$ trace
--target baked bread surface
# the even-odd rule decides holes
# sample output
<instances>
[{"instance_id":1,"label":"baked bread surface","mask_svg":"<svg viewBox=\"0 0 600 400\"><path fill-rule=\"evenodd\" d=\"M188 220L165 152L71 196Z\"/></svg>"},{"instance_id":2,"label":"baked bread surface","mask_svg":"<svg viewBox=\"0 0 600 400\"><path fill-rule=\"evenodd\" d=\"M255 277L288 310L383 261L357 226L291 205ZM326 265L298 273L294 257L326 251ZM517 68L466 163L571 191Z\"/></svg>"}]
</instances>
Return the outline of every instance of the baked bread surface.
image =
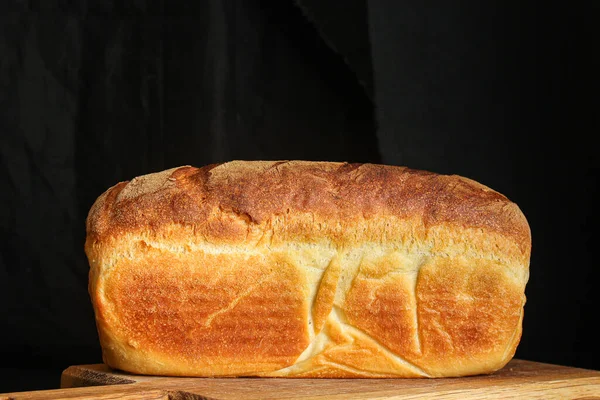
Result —
<instances>
[{"instance_id":1,"label":"baked bread surface","mask_svg":"<svg viewBox=\"0 0 600 400\"><path fill-rule=\"evenodd\" d=\"M531 247L530 227L518 206L496 191L466 178L382 165L292 161L286 162L238 161L198 168L186 166L147 175L115 185L100 196L89 211L85 249L90 265L89 290L94 310L104 360L110 367L141 374L184 376L363 377L446 377L490 373L501 368L513 357L520 340Z\"/></svg>"}]
</instances>

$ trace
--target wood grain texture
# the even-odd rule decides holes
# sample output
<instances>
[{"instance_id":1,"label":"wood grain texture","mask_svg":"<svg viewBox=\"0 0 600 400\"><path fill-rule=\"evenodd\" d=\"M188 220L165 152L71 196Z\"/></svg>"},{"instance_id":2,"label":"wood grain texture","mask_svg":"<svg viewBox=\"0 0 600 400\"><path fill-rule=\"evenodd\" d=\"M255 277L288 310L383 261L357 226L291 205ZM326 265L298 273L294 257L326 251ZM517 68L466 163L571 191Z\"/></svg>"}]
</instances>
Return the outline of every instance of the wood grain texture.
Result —
<instances>
[{"instance_id":1,"label":"wood grain texture","mask_svg":"<svg viewBox=\"0 0 600 400\"><path fill-rule=\"evenodd\" d=\"M96 399L103 400L107 399L144 400L150 400L169 399L169 394L163 390L159 389L142 388L137 385L126 384L124 385L104 386L69 388L53 390L46 390L27 392L21 392L5 394L0 395L0 400L16 400L27 399L35 400L58 399Z\"/></svg>"},{"instance_id":2,"label":"wood grain texture","mask_svg":"<svg viewBox=\"0 0 600 400\"><path fill-rule=\"evenodd\" d=\"M182 378L139 376L114 371L103 365L86 365L69 367L63 373L61 381L62 389L45 391L25 392L0 395L0 400L11 399L54 399L58 398L75 399L212 399L217 400L252 399L320 399L355 399L360 400L383 399L432 399L436 400L481 399L549 399L600 400L600 371L580 369L514 359L503 369L491 375L460 378L426 379L291 379L269 378Z\"/></svg>"}]
</instances>

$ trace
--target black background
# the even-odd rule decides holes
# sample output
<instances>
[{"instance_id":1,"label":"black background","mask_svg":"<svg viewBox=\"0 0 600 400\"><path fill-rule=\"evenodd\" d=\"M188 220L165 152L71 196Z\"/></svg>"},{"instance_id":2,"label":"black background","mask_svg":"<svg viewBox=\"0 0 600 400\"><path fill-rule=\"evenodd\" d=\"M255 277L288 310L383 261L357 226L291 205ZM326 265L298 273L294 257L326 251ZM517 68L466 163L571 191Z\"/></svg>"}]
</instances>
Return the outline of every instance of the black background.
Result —
<instances>
[{"instance_id":1,"label":"black background","mask_svg":"<svg viewBox=\"0 0 600 400\"><path fill-rule=\"evenodd\" d=\"M211 0L195 2L146 0L61 2L52 0L43 2L7 1L0 9L0 392L58 387L60 372L69 365L100 362L100 352L87 290L88 265L83 252L84 220L94 199L108 187L141 174L187 164L196 166L235 159L294 159L384 163L468 176L503 193L520 206L532 228L533 246L523 337L516 356L526 359L600 370L597 330L599 266L593 249L597 245L598 157L594 139L598 132L598 10L595 2L492 2L320 1Z\"/></svg>"}]
</instances>

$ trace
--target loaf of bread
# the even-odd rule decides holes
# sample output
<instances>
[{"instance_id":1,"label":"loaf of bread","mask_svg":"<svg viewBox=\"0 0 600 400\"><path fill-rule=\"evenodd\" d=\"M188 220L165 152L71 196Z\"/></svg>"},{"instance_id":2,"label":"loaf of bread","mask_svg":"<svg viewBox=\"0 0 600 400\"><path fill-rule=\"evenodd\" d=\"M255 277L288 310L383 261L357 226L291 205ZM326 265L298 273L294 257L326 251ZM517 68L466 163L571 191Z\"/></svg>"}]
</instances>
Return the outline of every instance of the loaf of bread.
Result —
<instances>
[{"instance_id":1,"label":"loaf of bread","mask_svg":"<svg viewBox=\"0 0 600 400\"><path fill-rule=\"evenodd\" d=\"M502 195L470 179L385 165L295 161L287 162L237 161L198 168L186 166L135 178L112 187L99 197L88 214L85 250L91 267L89 288L105 363L114 368L140 374L183 376L342 377L450 377L490 373L503 367L514 355L521 336L531 245L530 227L519 207Z\"/></svg>"}]
</instances>

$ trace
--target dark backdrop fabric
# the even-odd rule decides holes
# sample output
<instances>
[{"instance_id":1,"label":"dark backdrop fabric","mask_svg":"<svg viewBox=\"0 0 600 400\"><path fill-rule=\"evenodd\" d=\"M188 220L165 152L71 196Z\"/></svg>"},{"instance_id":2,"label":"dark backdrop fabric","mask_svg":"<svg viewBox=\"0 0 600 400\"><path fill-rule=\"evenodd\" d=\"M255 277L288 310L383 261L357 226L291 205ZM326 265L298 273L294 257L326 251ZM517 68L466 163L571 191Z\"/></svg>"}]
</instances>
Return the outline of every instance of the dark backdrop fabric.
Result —
<instances>
[{"instance_id":1,"label":"dark backdrop fabric","mask_svg":"<svg viewBox=\"0 0 600 400\"><path fill-rule=\"evenodd\" d=\"M88 265L83 252L85 216L96 197L113 184L142 174L185 164L199 165L236 159L295 159L385 163L469 176L505 194L520 205L532 227L533 251L523 338L516 357L600 370L598 344L593 327L598 318L598 270L592 251L596 242L598 157L590 137L598 131L596 67L597 11L593 1L567 6L561 3L508 5L503 2L408 2L391 0L338 2L245 0L189 2L148 0L63 2L52 0L37 4L28 1L0 5L0 319L0 392L56 387L61 370L70 365L101 362L87 284Z\"/></svg>"}]
</instances>

